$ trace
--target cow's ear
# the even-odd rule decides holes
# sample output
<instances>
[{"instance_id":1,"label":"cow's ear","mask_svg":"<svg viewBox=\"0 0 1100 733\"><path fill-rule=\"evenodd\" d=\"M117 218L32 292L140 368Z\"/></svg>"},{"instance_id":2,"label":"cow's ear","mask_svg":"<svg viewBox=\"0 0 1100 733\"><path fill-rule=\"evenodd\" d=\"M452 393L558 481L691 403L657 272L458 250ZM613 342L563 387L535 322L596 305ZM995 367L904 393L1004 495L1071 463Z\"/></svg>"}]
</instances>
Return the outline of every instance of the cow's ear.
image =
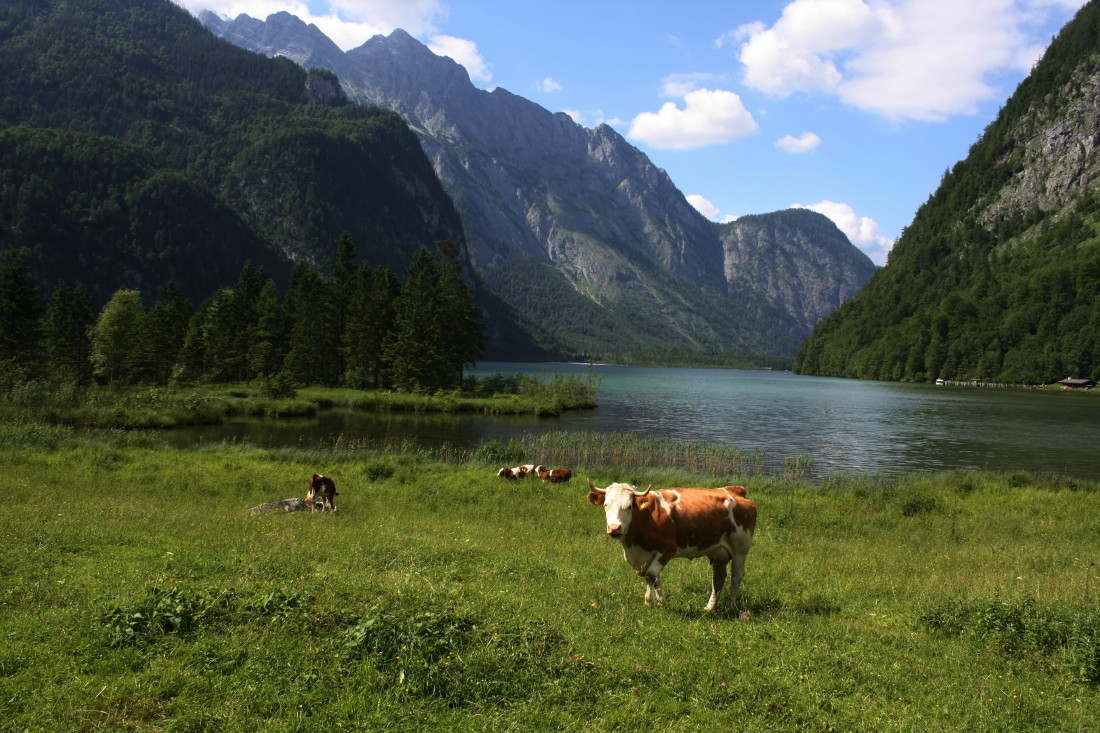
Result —
<instances>
[{"instance_id":1,"label":"cow's ear","mask_svg":"<svg viewBox=\"0 0 1100 733\"><path fill-rule=\"evenodd\" d=\"M604 494L597 492L593 491L588 494L588 500L593 504L598 507L604 506Z\"/></svg>"},{"instance_id":2,"label":"cow's ear","mask_svg":"<svg viewBox=\"0 0 1100 733\"><path fill-rule=\"evenodd\" d=\"M638 510L645 510L649 505L650 501L647 499L638 501Z\"/></svg>"}]
</instances>

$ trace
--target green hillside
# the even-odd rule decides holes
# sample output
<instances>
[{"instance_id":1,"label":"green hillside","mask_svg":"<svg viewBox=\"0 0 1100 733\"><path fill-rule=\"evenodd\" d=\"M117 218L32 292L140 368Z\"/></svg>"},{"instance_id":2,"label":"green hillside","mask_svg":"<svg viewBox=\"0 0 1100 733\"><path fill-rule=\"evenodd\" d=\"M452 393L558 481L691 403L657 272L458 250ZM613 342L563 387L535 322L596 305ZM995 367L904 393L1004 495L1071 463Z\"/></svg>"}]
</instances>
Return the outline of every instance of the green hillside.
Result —
<instances>
[{"instance_id":1,"label":"green hillside","mask_svg":"<svg viewBox=\"0 0 1100 733\"><path fill-rule=\"evenodd\" d=\"M214 38L185 11L167 0L11 0L0 5L0 250L27 250L29 268L46 293L58 282L83 282L100 303L119 287L138 288L148 296L170 278L195 302L236 281L246 260L263 266L284 283L294 260L328 266L340 232L350 233L364 259L402 272L416 249L446 239L462 242L461 222L414 136L395 114L307 92L307 79L339 90L330 73L310 74L285 59L266 59Z\"/></svg>"},{"instance_id":2,"label":"green hillside","mask_svg":"<svg viewBox=\"0 0 1100 733\"><path fill-rule=\"evenodd\" d=\"M1095 109L1100 66L1100 3L1091 2L1066 26L964 160L954 166L896 243L888 263L859 294L817 325L796 356L795 371L811 374L890 380L976 379L1017 383L1046 383L1070 376L1100 378L1100 165L1089 153L1100 128Z\"/></svg>"}]
</instances>

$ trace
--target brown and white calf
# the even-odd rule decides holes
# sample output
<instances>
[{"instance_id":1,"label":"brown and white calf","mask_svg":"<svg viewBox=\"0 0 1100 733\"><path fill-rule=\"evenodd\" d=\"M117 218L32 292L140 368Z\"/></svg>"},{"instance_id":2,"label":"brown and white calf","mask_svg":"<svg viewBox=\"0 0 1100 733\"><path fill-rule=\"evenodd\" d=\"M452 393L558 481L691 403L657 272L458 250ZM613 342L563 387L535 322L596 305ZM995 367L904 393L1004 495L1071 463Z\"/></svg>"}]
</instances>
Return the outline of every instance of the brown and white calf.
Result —
<instances>
[{"instance_id":1,"label":"brown and white calf","mask_svg":"<svg viewBox=\"0 0 1100 733\"><path fill-rule=\"evenodd\" d=\"M313 474L308 480L308 489L305 500L310 503L311 508L315 508L319 503L323 511L335 511L334 498L338 493L332 478L318 474Z\"/></svg>"},{"instance_id":2,"label":"brown and white calf","mask_svg":"<svg viewBox=\"0 0 1100 733\"><path fill-rule=\"evenodd\" d=\"M572 472L568 469L548 469L544 466L539 465L534 469L537 474L543 481L556 482L565 482L570 480Z\"/></svg>"},{"instance_id":3,"label":"brown and white calf","mask_svg":"<svg viewBox=\"0 0 1100 733\"><path fill-rule=\"evenodd\" d=\"M660 571L674 558L708 557L712 566L712 590L705 611L713 611L727 575L727 564L732 564L731 586L726 608L734 608L756 524L756 508L743 487L733 486L713 489L697 488L675 488L639 491L627 483L614 483L603 489L595 487L589 479L589 501L605 510L607 536L621 540L626 561L647 581L645 603L664 603L660 585Z\"/></svg>"}]
</instances>

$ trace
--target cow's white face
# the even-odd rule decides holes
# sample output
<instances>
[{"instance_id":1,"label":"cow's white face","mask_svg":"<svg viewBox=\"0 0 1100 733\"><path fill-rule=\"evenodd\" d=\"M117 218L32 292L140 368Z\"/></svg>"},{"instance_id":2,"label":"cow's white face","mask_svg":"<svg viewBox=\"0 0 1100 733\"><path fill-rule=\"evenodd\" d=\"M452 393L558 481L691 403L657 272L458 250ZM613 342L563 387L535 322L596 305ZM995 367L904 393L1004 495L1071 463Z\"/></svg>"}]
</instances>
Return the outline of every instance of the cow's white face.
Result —
<instances>
[{"instance_id":1,"label":"cow's white face","mask_svg":"<svg viewBox=\"0 0 1100 733\"><path fill-rule=\"evenodd\" d=\"M622 537L627 531L631 522L635 497L635 487L624 483L616 483L608 486L603 495L603 504L607 526L607 534L612 537Z\"/></svg>"}]
</instances>

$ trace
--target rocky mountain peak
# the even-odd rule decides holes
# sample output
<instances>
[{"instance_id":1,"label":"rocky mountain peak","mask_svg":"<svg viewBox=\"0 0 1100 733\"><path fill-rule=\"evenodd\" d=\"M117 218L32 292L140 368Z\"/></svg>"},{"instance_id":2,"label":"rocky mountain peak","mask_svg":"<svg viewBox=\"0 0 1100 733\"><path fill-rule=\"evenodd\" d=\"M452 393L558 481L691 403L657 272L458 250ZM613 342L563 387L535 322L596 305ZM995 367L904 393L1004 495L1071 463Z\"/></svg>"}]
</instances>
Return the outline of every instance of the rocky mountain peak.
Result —
<instances>
[{"instance_id":1,"label":"rocky mountain peak","mask_svg":"<svg viewBox=\"0 0 1100 733\"><path fill-rule=\"evenodd\" d=\"M547 338L573 351L622 350L642 347L791 354L830 299L818 300L808 312L797 292L802 283L766 287L758 284L779 277L767 257L736 257L715 226L696 211L668 176L610 125L588 128L499 87L490 92L475 88L464 68L449 57L438 56L403 30L372 38L348 53L319 55L313 31L279 17L271 31L262 32L250 22L206 25L224 38L271 55L306 58L337 73L350 101L396 110L412 128L461 214L473 267L485 283ZM864 255L865 268L821 268L817 277L841 279L824 285L824 291L849 293L857 290L875 269ZM761 237L745 236L739 246L748 247ZM789 256L798 259L800 250L791 247ZM729 297L736 281L736 299Z\"/></svg>"}]
</instances>

